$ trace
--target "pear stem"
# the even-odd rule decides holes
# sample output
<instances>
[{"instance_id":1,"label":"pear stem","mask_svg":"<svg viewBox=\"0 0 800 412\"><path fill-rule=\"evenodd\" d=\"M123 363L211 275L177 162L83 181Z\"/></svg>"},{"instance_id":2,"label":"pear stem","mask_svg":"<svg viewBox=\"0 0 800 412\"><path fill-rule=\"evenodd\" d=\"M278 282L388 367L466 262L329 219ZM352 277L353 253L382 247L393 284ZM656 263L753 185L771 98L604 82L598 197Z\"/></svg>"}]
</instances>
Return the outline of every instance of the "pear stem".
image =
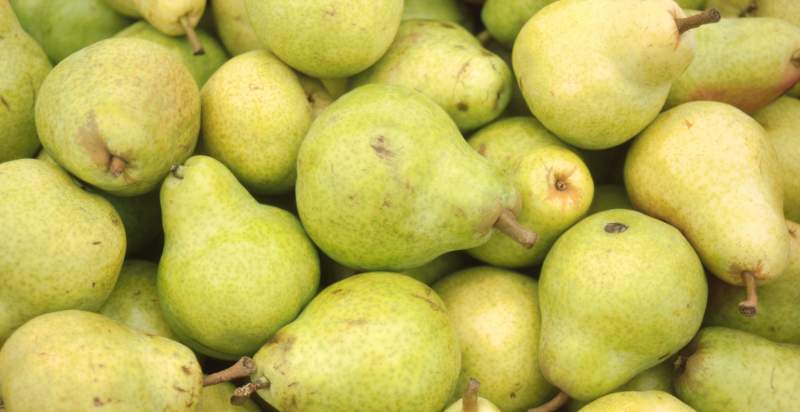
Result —
<instances>
[{"instance_id":1,"label":"pear stem","mask_svg":"<svg viewBox=\"0 0 800 412\"><path fill-rule=\"evenodd\" d=\"M751 317L757 314L758 298L756 288L755 276L754 276L753 272L748 271L744 271L741 275L745 285L746 293L746 299L739 303L739 310L741 314L747 317Z\"/></svg>"},{"instance_id":2,"label":"pear stem","mask_svg":"<svg viewBox=\"0 0 800 412\"><path fill-rule=\"evenodd\" d=\"M108 171L115 177L120 176L123 172L127 165L126 161L120 157L116 156L117 155L112 155L109 162Z\"/></svg>"},{"instance_id":3,"label":"pear stem","mask_svg":"<svg viewBox=\"0 0 800 412\"><path fill-rule=\"evenodd\" d=\"M478 412L478 392L480 385L479 381L473 378L469 378L468 384L462 398L462 412Z\"/></svg>"},{"instance_id":4,"label":"pear stem","mask_svg":"<svg viewBox=\"0 0 800 412\"><path fill-rule=\"evenodd\" d=\"M262 377L253 382L251 382L235 389L233 395L231 396L230 403L234 405L240 405L244 404L247 399L254 393L259 389L268 388L270 385L269 381L266 378Z\"/></svg>"},{"instance_id":5,"label":"pear stem","mask_svg":"<svg viewBox=\"0 0 800 412\"><path fill-rule=\"evenodd\" d=\"M187 16L181 16L179 21L193 50L193 54L196 56L205 54L204 48L197 35L194 29L191 25Z\"/></svg>"},{"instance_id":6,"label":"pear stem","mask_svg":"<svg viewBox=\"0 0 800 412\"><path fill-rule=\"evenodd\" d=\"M245 356L238 360L235 364L224 370L211 374L205 376L203 380L203 386L208 386L235 379L249 376L256 371L256 365L252 358Z\"/></svg>"},{"instance_id":7,"label":"pear stem","mask_svg":"<svg viewBox=\"0 0 800 412\"><path fill-rule=\"evenodd\" d=\"M681 34L687 31L705 24L717 22L720 20L721 16L718 10L713 8L704 11L698 14L682 18L676 18L675 21L678 31Z\"/></svg>"},{"instance_id":8,"label":"pear stem","mask_svg":"<svg viewBox=\"0 0 800 412\"><path fill-rule=\"evenodd\" d=\"M538 236L536 233L526 228L519 223L511 210L504 209L493 226L519 243L526 248L531 248L536 243Z\"/></svg>"},{"instance_id":9,"label":"pear stem","mask_svg":"<svg viewBox=\"0 0 800 412\"><path fill-rule=\"evenodd\" d=\"M544 404L534 408L528 410L528 412L554 412L556 411L567 403L569 399L568 395L562 391L557 394L554 398Z\"/></svg>"}]
</instances>

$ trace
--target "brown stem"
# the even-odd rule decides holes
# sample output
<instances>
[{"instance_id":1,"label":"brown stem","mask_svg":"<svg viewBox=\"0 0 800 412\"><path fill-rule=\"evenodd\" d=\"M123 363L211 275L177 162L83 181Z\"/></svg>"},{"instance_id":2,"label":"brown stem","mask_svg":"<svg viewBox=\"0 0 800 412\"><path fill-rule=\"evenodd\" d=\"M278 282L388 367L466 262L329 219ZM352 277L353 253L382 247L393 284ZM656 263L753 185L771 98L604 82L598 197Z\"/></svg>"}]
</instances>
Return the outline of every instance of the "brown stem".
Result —
<instances>
[{"instance_id":1,"label":"brown stem","mask_svg":"<svg viewBox=\"0 0 800 412\"><path fill-rule=\"evenodd\" d=\"M183 166L179 165L173 165L170 169L171 174L176 178L181 179L183 179L184 175L183 174Z\"/></svg>"},{"instance_id":2,"label":"brown stem","mask_svg":"<svg viewBox=\"0 0 800 412\"><path fill-rule=\"evenodd\" d=\"M239 359L235 364L224 370L211 374L205 376L203 380L203 386L208 386L235 379L249 376L256 371L256 365L252 358L246 356Z\"/></svg>"},{"instance_id":3,"label":"brown stem","mask_svg":"<svg viewBox=\"0 0 800 412\"><path fill-rule=\"evenodd\" d=\"M751 317L757 314L758 298L756 288L755 276L754 276L753 272L745 271L741 275L745 285L746 293L746 299L740 302L738 306L741 314L747 317Z\"/></svg>"},{"instance_id":4,"label":"brown stem","mask_svg":"<svg viewBox=\"0 0 800 412\"><path fill-rule=\"evenodd\" d=\"M236 405L241 405L245 403L247 399L249 399L257 390L270 387L270 383L265 377L261 377L255 381L236 388L230 400L231 404Z\"/></svg>"},{"instance_id":5,"label":"brown stem","mask_svg":"<svg viewBox=\"0 0 800 412\"><path fill-rule=\"evenodd\" d=\"M538 236L536 233L526 228L519 223L511 210L504 209L501 213L494 225L494 227L510 237L526 248L531 248L536 243Z\"/></svg>"},{"instance_id":6,"label":"brown stem","mask_svg":"<svg viewBox=\"0 0 800 412\"><path fill-rule=\"evenodd\" d=\"M127 165L126 161L122 158L115 155L112 155L109 162L108 170L115 178L121 175L125 169Z\"/></svg>"},{"instance_id":7,"label":"brown stem","mask_svg":"<svg viewBox=\"0 0 800 412\"><path fill-rule=\"evenodd\" d=\"M480 384L476 379L470 378L466 389L463 395L462 400L462 412L478 412L478 392Z\"/></svg>"},{"instance_id":8,"label":"brown stem","mask_svg":"<svg viewBox=\"0 0 800 412\"><path fill-rule=\"evenodd\" d=\"M196 56L205 54L204 48L197 35L194 29L191 25L187 16L181 16L179 21L193 50L193 54Z\"/></svg>"},{"instance_id":9,"label":"brown stem","mask_svg":"<svg viewBox=\"0 0 800 412\"><path fill-rule=\"evenodd\" d=\"M721 16L718 10L712 8L704 11L698 14L681 18L676 18L675 22L679 33L683 33L689 30L705 24L717 22L720 20Z\"/></svg>"},{"instance_id":10,"label":"brown stem","mask_svg":"<svg viewBox=\"0 0 800 412\"><path fill-rule=\"evenodd\" d=\"M554 412L556 411L567 403L570 397L564 392L559 392L556 396L546 403L535 408L529 409L528 412Z\"/></svg>"}]
</instances>

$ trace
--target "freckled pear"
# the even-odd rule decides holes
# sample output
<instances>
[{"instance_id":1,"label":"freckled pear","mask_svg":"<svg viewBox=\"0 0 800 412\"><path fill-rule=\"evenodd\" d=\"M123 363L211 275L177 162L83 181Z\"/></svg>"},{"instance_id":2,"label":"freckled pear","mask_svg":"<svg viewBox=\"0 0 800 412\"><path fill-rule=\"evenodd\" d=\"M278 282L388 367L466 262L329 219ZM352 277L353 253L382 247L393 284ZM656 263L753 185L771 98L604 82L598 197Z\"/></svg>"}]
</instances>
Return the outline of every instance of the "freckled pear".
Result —
<instances>
[{"instance_id":1,"label":"freckled pear","mask_svg":"<svg viewBox=\"0 0 800 412\"><path fill-rule=\"evenodd\" d=\"M402 270L421 266L446 252L479 246L490 238L495 228L502 230L529 247L535 242L535 234L516 223L515 214L519 207L519 198L513 186L501 173L467 144L446 112L421 93L398 86L382 85L366 85L356 89L338 99L315 120L300 148L296 192L298 211L304 226L315 243L329 256L343 265L357 268Z\"/></svg>"}]
</instances>

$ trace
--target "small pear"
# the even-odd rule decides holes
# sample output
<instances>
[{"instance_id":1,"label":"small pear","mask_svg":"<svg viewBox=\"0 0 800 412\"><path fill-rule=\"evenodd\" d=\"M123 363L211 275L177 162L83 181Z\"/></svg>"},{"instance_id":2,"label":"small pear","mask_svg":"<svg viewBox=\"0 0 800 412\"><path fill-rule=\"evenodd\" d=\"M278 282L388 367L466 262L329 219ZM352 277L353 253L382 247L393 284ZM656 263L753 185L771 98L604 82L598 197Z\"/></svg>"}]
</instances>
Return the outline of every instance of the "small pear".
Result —
<instances>
[{"instance_id":1,"label":"small pear","mask_svg":"<svg viewBox=\"0 0 800 412\"><path fill-rule=\"evenodd\" d=\"M467 387L464 392L462 397L449 406L444 412L501 412L501 410L488 400L482 397L478 396L479 384L477 380L470 378Z\"/></svg>"},{"instance_id":2,"label":"small pear","mask_svg":"<svg viewBox=\"0 0 800 412\"><path fill-rule=\"evenodd\" d=\"M194 29L200 21L205 11L206 5L206 0L102 0L118 12L131 17L139 17L143 18L164 34L171 36L177 36L186 35L195 56L204 54L203 44L198 39Z\"/></svg>"},{"instance_id":3,"label":"small pear","mask_svg":"<svg viewBox=\"0 0 800 412\"><path fill-rule=\"evenodd\" d=\"M706 306L707 284L700 260L689 243L676 228L635 211L618 209L598 213L584 219L568 230L558 239L544 261L539 281L539 295L542 320L539 359L540 368L547 379L571 397L580 400L591 400L610 392L643 371L667 359L690 341L700 326ZM624 330L636 330L636 334L620 333Z\"/></svg>"},{"instance_id":4,"label":"small pear","mask_svg":"<svg viewBox=\"0 0 800 412\"><path fill-rule=\"evenodd\" d=\"M657 391L645 391L643 392L633 391L627 392L618 392L607 395L592 402L581 409L580 412L618 412L622 411L629 412L695 412L695 410L670 394L665 392Z\"/></svg>"},{"instance_id":5,"label":"small pear","mask_svg":"<svg viewBox=\"0 0 800 412\"><path fill-rule=\"evenodd\" d=\"M234 395L236 387L232 384L228 382L223 382L218 384L207 386L203 388L197 410L199 412L260 412L261 410L256 403L249 399L244 399L241 405L232 404L231 399ZM221 3L225 3L225 0L213 2L212 4Z\"/></svg>"},{"instance_id":6,"label":"small pear","mask_svg":"<svg viewBox=\"0 0 800 412\"><path fill-rule=\"evenodd\" d=\"M253 50L261 49L265 48L258 39L257 36L250 23L245 4L245 0L224 0L222 1L211 1L211 7L218 34L228 52L233 55L238 55Z\"/></svg>"},{"instance_id":7,"label":"small pear","mask_svg":"<svg viewBox=\"0 0 800 412\"><path fill-rule=\"evenodd\" d=\"M219 359L233 359L253 353L282 326L292 321L317 290L319 279L319 266L316 250L293 215L275 207L259 204L220 162L205 156L194 156L178 167L166 179L161 190L165 243L158 270L158 293L165 318L178 338L197 351Z\"/></svg>"},{"instance_id":8,"label":"small pear","mask_svg":"<svg viewBox=\"0 0 800 412\"><path fill-rule=\"evenodd\" d=\"M474 24L468 11L463 3L458 0L405 0L403 9L402 20L426 19L431 20L447 21L459 24L470 31L474 28Z\"/></svg>"},{"instance_id":9,"label":"small pear","mask_svg":"<svg viewBox=\"0 0 800 412\"><path fill-rule=\"evenodd\" d=\"M292 70L268 51L258 50L237 56L229 61L216 72L202 90L202 136L204 148L208 154L224 163L248 189L257 194L278 194L291 190L296 180L297 153L312 121L312 107L298 78Z\"/></svg>"},{"instance_id":10,"label":"small pear","mask_svg":"<svg viewBox=\"0 0 800 412\"><path fill-rule=\"evenodd\" d=\"M202 387L202 372L195 356L188 348L167 338L143 334L98 314L76 310L68 310L45 314L31 320L16 331L0 350L0 395L7 412L75 411L97 410L120 411L195 411Z\"/></svg>"},{"instance_id":11,"label":"small pear","mask_svg":"<svg viewBox=\"0 0 800 412\"><path fill-rule=\"evenodd\" d=\"M125 254L125 233L118 214L108 202L100 196L88 193L76 186L62 170L44 161L33 159L21 159L0 164L0 230L4 239L0 244L0 308L0 344L20 325L39 314L66 309L98 310L111 292L118 276Z\"/></svg>"},{"instance_id":12,"label":"small pear","mask_svg":"<svg viewBox=\"0 0 800 412\"><path fill-rule=\"evenodd\" d=\"M541 9L556 0L487 0L481 10L481 19L491 36L505 47L511 49L518 34L526 22Z\"/></svg>"},{"instance_id":13,"label":"small pear","mask_svg":"<svg viewBox=\"0 0 800 412\"><path fill-rule=\"evenodd\" d=\"M613 209L634 209L628 197L624 185L611 184L609 185L600 185L596 187L592 204L589 210L588 215L602 211Z\"/></svg>"},{"instance_id":14,"label":"small pear","mask_svg":"<svg viewBox=\"0 0 800 412\"><path fill-rule=\"evenodd\" d=\"M720 102L689 102L663 113L635 140L628 153L625 166L625 185L631 200L636 209L668 222L681 230L692 243L709 271L727 283L746 286L748 298L739 305L743 314L753 316L757 307L756 286L771 281L782 274L788 263L789 247L788 232L783 212L780 164L763 128L757 122L735 107Z\"/></svg>"}]
</instances>

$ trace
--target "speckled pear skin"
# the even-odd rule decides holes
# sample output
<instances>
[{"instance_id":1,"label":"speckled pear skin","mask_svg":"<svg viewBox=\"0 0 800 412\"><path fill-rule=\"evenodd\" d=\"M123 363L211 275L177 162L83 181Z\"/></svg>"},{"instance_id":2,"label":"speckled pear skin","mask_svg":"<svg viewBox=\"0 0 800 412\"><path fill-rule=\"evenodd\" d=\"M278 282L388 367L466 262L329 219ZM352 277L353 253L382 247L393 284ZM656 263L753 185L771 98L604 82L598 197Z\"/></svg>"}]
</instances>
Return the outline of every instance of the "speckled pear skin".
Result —
<instances>
[{"instance_id":1,"label":"speckled pear skin","mask_svg":"<svg viewBox=\"0 0 800 412\"><path fill-rule=\"evenodd\" d=\"M120 13L133 17L141 17L163 33L172 36L177 36L186 34L180 22L180 17L186 17L191 28L197 26L204 13L206 5L206 0L104 0L108 5Z\"/></svg>"},{"instance_id":2,"label":"speckled pear skin","mask_svg":"<svg viewBox=\"0 0 800 412\"><path fill-rule=\"evenodd\" d=\"M113 36L133 21L109 8L102 0L84 0L57 2L42 0L11 0L12 6L23 27L42 47L52 62L57 63L76 51L96 42Z\"/></svg>"},{"instance_id":3,"label":"speckled pear skin","mask_svg":"<svg viewBox=\"0 0 800 412\"><path fill-rule=\"evenodd\" d=\"M779 344L746 332L717 327L708 327L701 330L690 346L685 364L674 380L677 395L685 402L701 412L756 411L775 412L797 410L800 403L800 392L796 391L800 383L800 346L788 344Z\"/></svg>"},{"instance_id":4,"label":"speckled pear skin","mask_svg":"<svg viewBox=\"0 0 800 412\"><path fill-rule=\"evenodd\" d=\"M540 322L537 282L532 278L507 270L485 266L481 266L456 272L438 281L433 287L442 299L452 322L457 332L462 353L462 365L459 384L453 396L463 394L471 377L480 381L480 396L486 398L504 412L520 412L548 401L557 391L543 376L539 368L538 354Z\"/></svg>"},{"instance_id":5,"label":"speckled pear skin","mask_svg":"<svg viewBox=\"0 0 800 412\"><path fill-rule=\"evenodd\" d=\"M600 185L596 187L591 207L590 208L588 214L591 214L606 210L615 209L634 209L627 195L624 185L616 184L608 184L606 185Z\"/></svg>"},{"instance_id":6,"label":"speckled pear skin","mask_svg":"<svg viewBox=\"0 0 800 412\"><path fill-rule=\"evenodd\" d=\"M403 0L326 0L304 1L270 0L246 0L246 6L251 24L260 42L291 67L310 76L320 78L343 78L361 72L376 62L388 49L397 32L403 10Z\"/></svg>"},{"instance_id":7,"label":"speckled pear skin","mask_svg":"<svg viewBox=\"0 0 800 412\"><path fill-rule=\"evenodd\" d=\"M482 397L478 397L478 408L476 412L502 412L499 408L493 404L488 400ZM463 399L458 399L454 403L444 410L444 412L463 412Z\"/></svg>"},{"instance_id":8,"label":"speckled pear skin","mask_svg":"<svg viewBox=\"0 0 800 412\"><path fill-rule=\"evenodd\" d=\"M58 168L46 162L34 159L21 159L0 164L0 229L4 239L0 244L0 310L0 345L19 326L29 319L43 313L67 309L98 310L113 289L125 255L125 233L118 214L109 203L100 196L88 193L73 184L68 175Z\"/></svg>"},{"instance_id":9,"label":"speckled pear skin","mask_svg":"<svg viewBox=\"0 0 800 412\"><path fill-rule=\"evenodd\" d=\"M674 358L669 358L661 363L638 374L625 384L615 390L615 392L626 392L633 391L637 392L654 391L664 392L670 394L674 394L672 383L674 367ZM564 409L564 412L575 412L580 411L582 407L588 405L592 401L579 401L574 399L570 399Z\"/></svg>"},{"instance_id":10,"label":"speckled pear skin","mask_svg":"<svg viewBox=\"0 0 800 412\"><path fill-rule=\"evenodd\" d=\"M672 226L632 210L616 209L591 215L568 230L558 239L544 261L539 281L539 300L542 319L539 352L540 368L547 379L572 397L581 400L591 400L610 392L643 371L663 361L683 347L700 327L707 301L707 284L701 263L688 241ZM635 336L624 332L638 330Z\"/></svg>"},{"instance_id":11,"label":"speckled pear skin","mask_svg":"<svg viewBox=\"0 0 800 412\"><path fill-rule=\"evenodd\" d=\"M200 100L196 83L184 65L165 48L147 40L128 38L112 38L96 43L73 54L59 64L43 83L36 104L36 126L45 149L59 164L82 180L115 195L132 196L152 191L167 174L172 165L183 161L194 151L200 124ZM114 157L123 159L119 170L114 169Z\"/></svg>"},{"instance_id":12,"label":"speckled pear skin","mask_svg":"<svg viewBox=\"0 0 800 412\"><path fill-rule=\"evenodd\" d=\"M295 184L297 153L312 121L312 107L297 76L289 67L264 49L239 55L221 67L202 90L202 132L203 146L209 155L223 162L246 187L256 194L276 194L288 192Z\"/></svg>"},{"instance_id":13,"label":"speckled pear skin","mask_svg":"<svg viewBox=\"0 0 800 412\"><path fill-rule=\"evenodd\" d=\"M0 0L0 37L4 38L0 44L0 163L11 160L32 156L40 146L34 122L34 104L40 85L51 69L50 62L42 49L21 27L8 0Z\"/></svg>"},{"instance_id":14,"label":"speckled pear skin","mask_svg":"<svg viewBox=\"0 0 800 412\"><path fill-rule=\"evenodd\" d=\"M533 117L514 117L500 120L480 130L468 140L469 144L497 167L512 181L520 195L522 206L517 216L520 223L535 230L539 237L535 245L529 249L522 246L504 233L496 233L487 243L468 251L472 256L491 265L506 267L525 267L540 264L557 237L586 214L593 199L594 187L591 174L579 156L550 133Z\"/></svg>"},{"instance_id":15,"label":"speckled pear skin","mask_svg":"<svg viewBox=\"0 0 800 412\"><path fill-rule=\"evenodd\" d=\"M401 270L420 266L447 252L475 247L487 241L494 231L493 227L503 209L517 209L519 202L517 192L505 177L466 143L453 122L441 108L421 93L397 86L383 85L365 85L339 98L314 121L300 149L296 193L298 211L304 226L315 243L329 256L343 265L362 269Z\"/></svg>"},{"instance_id":16,"label":"speckled pear skin","mask_svg":"<svg viewBox=\"0 0 800 412\"><path fill-rule=\"evenodd\" d=\"M202 372L193 352L175 341L158 336L147 336L99 314L76 310L68 310L42 315L28 322L14 333L0 351L0 392L7 412L82 411L100 409L107 411L195 411L202 386Z\"/></svg>"},{"instance_id":17,"label":"speckled pear skin","mask_svg":"<svg viewBox=\"0 0 800 412\"><path fill-rule=\"evenodd\" d=\"M203 387L200 398L200 402L197 409L198 412L260 412L261 410L252 399L246 399L244 405L233 405L230 401L236 387L231 383L225 382L214 385ZM218 2L220 1L211 4L223 3L226 1Z\"/></svg>"},{"instance_id":18,"label":"speckled pear skin","mask_svg":"<svg viewBox=\"0 0 800 412\"><path fill-rule=\"evenodd\" d=\"M686 68L692 59L694 44L693 29L678 36L675 18L685 17L684 13L672 0L562 0L544 7L528 21L518 36L513 49L513 67L524 96L534 116L556 135L570 144L585 149L599 150L616 146L632 138L654 120L663 106L672 83ZM607 24L612 17L616 24Z\"/></svg>"},{"instance_id":19,"label":"speckled pear skin","mask_svg":"<svg viewBox=\"0 0 800 412\"><path fill-rule=\"evenodd\" d=\"M99 313L142 333L175 339L164 318L159 303L156 281L158 265L154 263L142 260L126 260L123 265L115 286L108 298L100 309Z\"/></svg>"},{"instance_id":20,"label":"speckled pear skin","mask_svg":"<svg viewBox=\"0 0 800 412\"><path fill-rule=\"evenodd\" d=\"M660 391L629 391L627 392L619 392L610 394L596 400L581 409L580 412L695 412L695 410L672 395L668 393Z\"/></svg>"},{"instance_id":21,"label":"speckled pear skin","mask_svg":"<svg viewBox=\"0 0 800 412\"><path fill-rule=\"evenodd\" d=\"M204 55L194 55L188 40L184 37L174 37L164 34L145 21L138 21L117 34L116 37L130 37L149 40L165 47L186 66L199 87L202 87L211 75L228 60L228 54L219 42L211 35L197 28L196 33L204 49Z\"/></svg>"},{"instance_id":22,"label":"speckled pear skin","mask_svg":"<svg viewBox=\"0 0 800 412\"><path fill-rule=\"evenodd\" d=\"M491 36L510 50L518 34L526 22L542 8L554 2L556 0L487 0L481 10L481 19Z\"/></svg>"},{"instance_id":23,"label":"speckled pear skin","mask_svg":"<svg viewBox=\"0 0 800 412\"><path fill-rule=\"evenodd\" d=\"M723 17L769 17L780 18L796 25L800 25L800 4L793 0L707 0L706 8L714 7L718 9Z\"/></svg>"},{"instance_id":24,"label":"speckled pear skin","mask_svg":"<svg viewBox=\"0 0 800 412\"><path fill-rule=\"evenodd\" d=\"M797 309L797 304L800 300L800 225L790 221L786 221L789 228L791 250L789 264L778 279L758 289L758 315L753 317L744 317L739 314L737 305L742 298L742 292L740 288L732 286L713 278L709 280L709 303L705 321L706 325L732 328L752 333L776 342L800 344L800 313Z\"/></svg>"},{"instance_id":25,"label":"speckled pear skin","mask_svg":"<svg viewBox=\"0 0 800 412\"><path fill-rule=\"evenodd\" d=\"M697 45L694 59L684 73L674 82L667 101L667 107L672 107L688 101L703 100L721 101L735 106L748 113L759 110L793 87L800 79L800 27L777 18L726 18L717 23L696 28Z\"/></svg>"},{"instance_id":26,"label":"speckled pear skin","mask_svg":"<svg viewBox=\"0 0 800 412\"><path fill-rule=\"evenodd\" d=\"M735 285L743 285L742 272L752 272L759 285L781 276L788 262L789 242L783 207L780 165L763 129L757 122L735 107L720 102L690 102L663 113L635 140L628 153L625 166L625 186L635 208L678 227L694 246L707 269L725 282Z\"/></svg>"},{"instance_id":27,"label":"speckled pear skin","mask_svg":"<svg viewBox=\"0 0 800 412\"><path fill-rule=\"evenodd\" d=\"M441 300L431 288L407 276L385 272L372 272L354 276L329 286L312 300L298 319L281 329L254 357L258 369L250 378L255 381L265 378L270 382L269 388L259 390L258 394L278 410L313 412L346 411L378 412L390 410L400 412L438 412L445 408L456 385L460 367L460 354L456 334Z\"/></svg>"},{"instance_id":28,"label":"speckled pear skin","mask_svg":"<svg viewBox=\"0 0 800 412\"><path fill-rule=\"evenodd\" d=\"M263 49L265 48L258 39L255 32L251 26L245 5L245 0L226 0L222 1L211 2L212 11L218 34L222 42L229 53L233 55L238 55L252 50Z\"/></svg>"},{"instance_id":29,"label":"speckled pear skin","mask_svg":"<svg viewBox=\"0 0 800 412\"><path fill-rule=\"evenodd\" d=\"M335 99L320 80L306 76L300 73L296 73L302 87L306 95L306 98L311 106L312 119L316 119L323 110L332 103Z\"/></svg>"},{"instance_id":30,"label":"speckled pear skin","mask_svg":"<svg viewBox=\"0 0 800 412\"><path fill-rule=\"evenodd\" d=\"M394 42L384 56L373 66L351 79L351 84L356 87L368 83L392 84L416 90L430 97L450 115L462 131L473 130L497 118L507 107L512 91L512 75L510 69L502 59L485 49L477 39L464 28L451 22L428 20L410 20L402 23Z\"/></svg>"},{"instance_id":31,"label":"speckled pear skin","mask_svg":"<svg viewBox=\"0 0 800 412\"><path fill-rule=\"evenodd\" d=\"M258 203L220 162L205 156L194 156L165 180L161 190L165 243L158 270L158 292L164 316L179 339L200 352L221 359L233 359L256 352L275 331L295 318L302 308L315 294L319 280L319 265L316 250L305 234L296 217L280 209Z\"/></svg>"},{"instance_id":32,"label":"speckled pear skin","mask_svg":"<svg viewBox=\"0 0 800 412\"><path fill-rule=\"evenodd\" d=\"M774 148L782 171L782 176L784 199L784 212L787 219L796 221L800 221L800 174L800 100L791 97L783 96L753 115L754 119L762 125L767 133L767 137Z\"/></svg>"},{"instance_id":33,"label":"speckled pear skin","mask_svg":"<svg viewBox=\"0 0 800 412\"><path fill-rule=\"evenodd\" d=\"M424 19L446 21L453 22L461 25L468 30L474 29L475 23L470 15L463 2L456 0L405 0L403 8L402 20Z\"/></svg>"}]
</instances>

